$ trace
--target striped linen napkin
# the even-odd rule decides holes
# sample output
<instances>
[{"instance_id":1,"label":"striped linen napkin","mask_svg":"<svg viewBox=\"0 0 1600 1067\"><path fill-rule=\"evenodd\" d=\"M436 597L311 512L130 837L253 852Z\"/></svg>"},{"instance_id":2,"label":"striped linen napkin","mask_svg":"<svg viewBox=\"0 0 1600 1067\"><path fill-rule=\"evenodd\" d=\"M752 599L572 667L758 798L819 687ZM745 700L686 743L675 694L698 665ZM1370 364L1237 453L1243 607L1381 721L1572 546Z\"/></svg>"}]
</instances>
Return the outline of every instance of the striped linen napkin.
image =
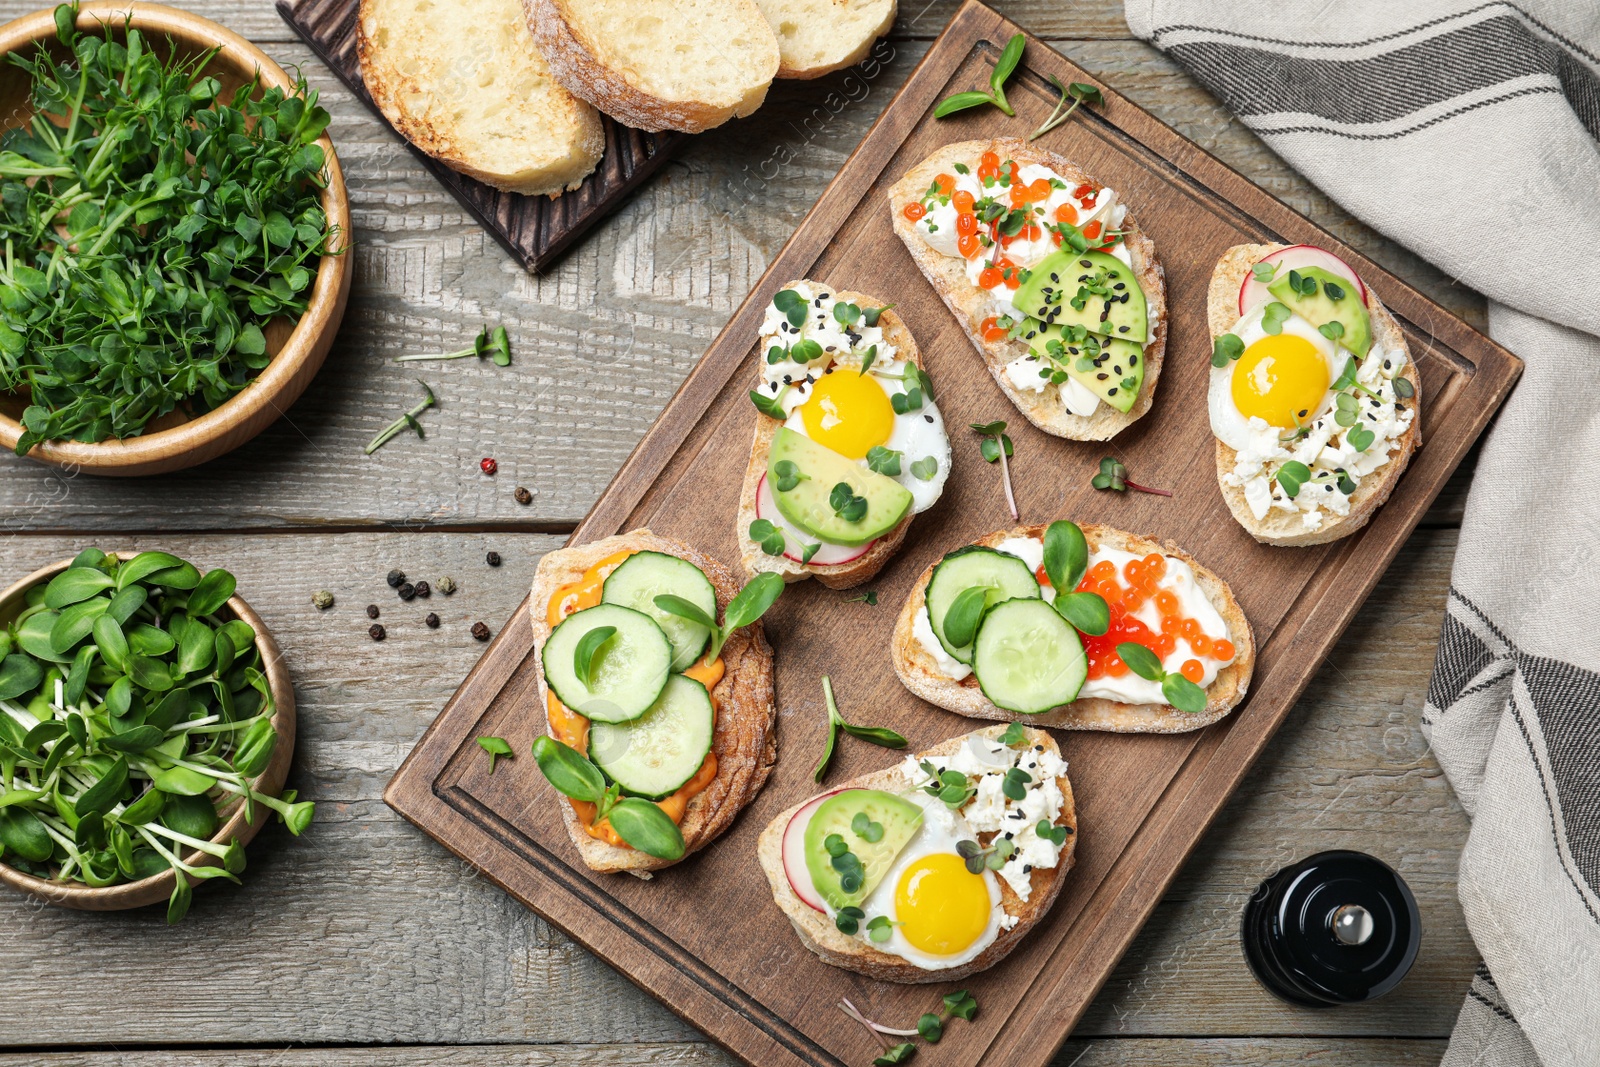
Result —
<instances>
[{"instance_id":1,"label":"striped linen napkin","mask_svg":"<svg viewBox=\"0 0 1600 1067\"><path fill-rule=\"evenodd\" d=\"M1444 1067L1597 1067L1600 1063L1600 476L1600 4L1592 0L1522 0L1518 4L1467 0L1331 0L1297 4L1274 0L1125 0L1130 29L1180 63L1283 158L1353 214L1487 297L1490 335L1525 360L1525 373L1485 440L1466 509L1439 650L1421 724L1472 822L1459 873L1460 900L1482 958L1454 1030Z\"/></svg>"}]
</instances>

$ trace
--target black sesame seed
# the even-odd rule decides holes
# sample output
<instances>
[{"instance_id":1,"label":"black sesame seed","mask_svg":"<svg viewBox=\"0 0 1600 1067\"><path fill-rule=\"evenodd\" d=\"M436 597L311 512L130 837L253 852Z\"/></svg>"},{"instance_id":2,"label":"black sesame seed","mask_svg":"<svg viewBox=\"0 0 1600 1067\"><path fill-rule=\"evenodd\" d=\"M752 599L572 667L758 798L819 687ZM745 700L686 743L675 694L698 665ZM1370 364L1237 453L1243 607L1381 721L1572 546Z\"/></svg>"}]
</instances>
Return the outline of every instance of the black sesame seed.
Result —
<instances>
[{"instance_id":1,"label":"black sesame seed","mask_svg":"<svg viewBox=\"0 0 1600 1067\"><path fill-rule=\"evenodd\" d=\"M1139 358L1137 354L1131 354L1128 361L1130 368L1137 366Z\"/></svg>"},{"instance_id":2,"label":"black sesame seed","mask_svg":"<svg viewBox=\"0 0 1600 1067\"><path fill-rule=\"evenodd\" d=\"M924 419L927 423L931 424L935 421L933 416L930 414L924 414Z\"/></svg>"},{"instance_id":3,"label":"black sesame seed","mask_svg":"<svg viewBox=\"0 0 1600 1067\"><path fill-rule=\"evenodd\" d=\"M1110 376L1109 373L1101 372L1096 375L1096 379L1101 381L1108 380Z\"/></svg>"},{"instance_id":4,"label":"black sesame seed","mask_svg":"<svg viewBox=\"0 0 1600 1067\"><path fill-rule=\"evenodd\" d=\"M1119 333L1125 333L1129 332L1129 326L1121 326L1117 328Z\"/></svg>"},{"instance_id":5,"label":"black sesame seed","mask_svg":"<svg viewBox=\"0 0 1600 1067\"><path fill-rule=\"evenodd\" d=\"M1030 874L1033 869L1033 865L1029 864L1024 864L1022 870L1024 874Z\"/></svg>"}]
</instances>

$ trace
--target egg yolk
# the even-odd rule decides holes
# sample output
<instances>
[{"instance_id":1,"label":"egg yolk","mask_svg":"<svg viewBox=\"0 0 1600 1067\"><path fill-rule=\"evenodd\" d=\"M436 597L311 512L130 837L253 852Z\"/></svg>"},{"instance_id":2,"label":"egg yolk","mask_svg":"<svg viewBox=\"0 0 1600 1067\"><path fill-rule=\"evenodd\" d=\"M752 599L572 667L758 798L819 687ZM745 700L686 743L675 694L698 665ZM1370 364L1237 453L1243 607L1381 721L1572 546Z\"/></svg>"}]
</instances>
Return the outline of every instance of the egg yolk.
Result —
<instances>
[{"instance_id":1,"label":"egg yolk","mask_svg":"<svg viewBox=\"0 0 1600 1067\"><path fill-rule=\"evenodd\" d=\"M895 893L896 916L902 934L913 947L928 954L945 956L957 954L972 945L987 929L992 907L988 886L983 878L968 871L963 860L955 854L941 853L925 856L910 864L899 880Z\"/></svg>"},{"instance_id":2,"label":"egg yolk","mask_svg":"<svg viewBox=\"0 0 1600 1067\"><path fill-rule=\"evenodd\" d=\"M872 447L886 443L893 429L895 415L888 395L872 374L861 374L847 367L822 376L814 385L812 394L799 409L807 435L812 440L850 459L863 459Z\"/></svg>"},{"instance_id":3,"label":"egg yolk","mask_svg":"<svg viewBox=\"0 0 1600 1067\"><path fill-rule=\"evenodd\" d=\"M1246 348L1235 368L1232 380L1232 398L1237 409L1245 418L1260 417L1271 425L1285 429L1294 428L1297 419L1303 423L1317 410L1329 386L1329 375L1326 362L1315 346L1305 338L1285 333L1265 337Z\"/></svg>"}]
</instances>

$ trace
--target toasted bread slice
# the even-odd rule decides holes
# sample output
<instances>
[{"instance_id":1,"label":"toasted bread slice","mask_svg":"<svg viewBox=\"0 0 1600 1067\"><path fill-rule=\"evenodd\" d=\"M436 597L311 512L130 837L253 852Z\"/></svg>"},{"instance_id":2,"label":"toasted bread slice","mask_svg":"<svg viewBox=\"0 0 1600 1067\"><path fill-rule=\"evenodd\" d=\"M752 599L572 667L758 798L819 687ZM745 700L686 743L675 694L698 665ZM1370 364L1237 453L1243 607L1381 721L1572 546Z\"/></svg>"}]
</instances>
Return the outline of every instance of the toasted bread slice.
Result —
<instances>
[{"instance_id":1,"label":"toasted bread slice","mask_svg":"<svg viewBox=\"0 0 1600 1067\"><path fill-rule=\"evenodd\" d=\"M900 612L892 640L892 657L895 670L906 687L922 699L953 712L977 718L1006 720L1065 729L1136 733L1180 733L1199 729L1223 718L1246 697L1256 658L1252 629L1227 584L1178 546L1097 524L1080 524L1091 552L1102 545L1141 555L1157 552L1185 561L1193 570L1199 585L1227 624L1236 655L1234 662L1222 669L1207 690L1208 702L1204 712L1191 715L1166 704L1130 704L1102 698L1083 698L1041 715L1026 715L999 708L986 698L973 675L957 682L939 673L934 661L913 635L914 621L925 605L925 590L938 561L924 570ZM993 548L1009 537L1042 537L1047 525L1034 524L995 532L975 542Z\"/></svg>"},{"instance_id":2,"label":"toasted bread slice","mask_svg":"<svg viewBox=\"0 0 1600 1067\"><path fill-rule=\"evenodd\" d=\"M726 668L723 679L711 690L718 707L711 750L718 763L712 784L689 801L680 827L688 856L719 836L763 786L776 758L773 656L760 621L733 633L720 652ZM534 641L532 656L538 683L538 706L529 710L548 731L546 704L548 690L541 664L542 647L552 631L546 617L549 602L557 587L579 580L585 571L605 557L625 549L657 551L679 557L700 568L715 588L719 611L739 592L741 585L723 564L686 544L640 529L579 546L552 551L542 558L536 570L529 601ZM625 871L643 875L674 863L589 837L566 798L556 796L570 836L587 866L601 872Z\"/></svg>"},{"instance_id":3,"label":"toasted bread slice","mask_svg":"<svg viewBox=\"0 0 1600 1067\"><path fill-rule=\"evenodd\" d=\"M756 501L760 481L766 470L772 442L782 422L755 411L751 456L744 476L736 522L736 531L744 570L749 575L765 572L779 573L788 583L814 577L830 588L847 589L872 579L898 550L905 538L915 515L910 513L888 534L878 539L864 555L846 563L831 565L806 564L781 556L768 556L749 535L750 524L757 519ZM879 322L886 340L895 346L897 357L924 367L923 359L909 328L895 311L886 308L881 314ZM862 308L884 307L883 302L866 294L850 291L835 291L837 299L853 303ZM799 279L786 284L785 289L804 284L815 287L820 283Z\"/></svg>"},{"instance_id":4,"label":"toasted bread slice","mask_svg":"<svg viewBox=\"0 0 1600 1067\"><path fill-rule=\"evenodd\" d=\"M699 132L752 113L762 104L780 61L777 37L754 0L522 0L536 42L563 87L626 125L648 131L673 130Z\"/></svg>"},{"instance_id":5,"label":"toasted bread slice","mask_svg":"<svg viewBox=\"0 0 1600 1067\"><path fill-rule=\"evenodd\" d=\"M1307 531L1298 513L1270 509L1264 519L1256 519L1246 500L1243 488L1222 483L1222 476L1233 471L1238 453L1220 440L1216 441L1217 474L1223 498L1237 521L1259 542L1284 546L1309 546L1327 543L1351 535L1366 525L1376 510L1387 500L1421 443L1421 381L1401 328L1373 289L1368 288L1367 304L1374 341L1387 350L1397 350L1407 354L1402 376L1409 380L1414 390L1413 419L1385 466L1364 478L1351 496L1349 513L1343 516L1328 514L1319 529ZM1238 301L1241 286L1253 263L1287 246L1280 244L1233 245L1217 262L1208 289L1208 324L1213 341L1239 322Z\"/></svg>"},{"instance_id":6,"label":"toasted bread slice","mask_svg":"<svg viewBox=\"0 0 1600 1067\"><path fill-rule=\"evenodd\" d=\"M1000 388L1029 421L1045 432L1072 440L1108 440L1144 415L1151 407L1163 364L1168 329L1164 273L1153 243L1142 231L1130 207L1121 225L1135 275L1156 318L1144 355L1146 368L1138 399L1128 413L1119 412L1102 402L1093 415L1080 417L1066 410L1054 389L1036 393L1016 389L1003 371L1008 362L1027 355L1030 347L1021 340L984 341L980 324L991 315L989 294L968 282L965 261L939 253L924 242L903 212L906 205L918 200L937 176L959 161L976 173L982 153L991 151L1022 166L1033 164L1049 167L1069 183L1093 181L1078 165L1054 153L1031 147L1022 139L1010 138L961 142L945 146L911 170L889 190L893 226L924 275L954 315L985 362Z\"/></svg>"},{"instance_id":7,"label":"toasted bread slice","mask_svg":"<svg viewBox=\"0 0 1600 1067\"><path fill-rule=\"evenodd\" d=\"M605 139L598 111L559 86L534 44L517 0L460 0L456 4L417 0L361 0L357 44L363 79L371 96L394 128L417 148L458 171L501 190L530 195L556 195L575 188L594 170L604 151Z\"/></svg>"},{"instance_id":8,"label":"toasted bread slice","mask_svg":"<svg viewBox=\"0 0 1600 1067\"><path fill-rule=\"evenodd\" d=\"M812 79L854 64L865 58L874 41L892 29L896 14L896 0L755 0L777 35L780 57L777 77L784 79Z\"/></svg>"},{"instance_id":9,"label":"toasted bread slice","mask_svg":"<svg viewBox=\"0 0 1600 1067\"><path fill-rule=\"evenodd\" d=\"M1064 802L1055 824L1069 829L1055 868L1031 871L1029 899L1023 902L1004 879L998 879L1004 913L1019 920L1010 930L1002 930L996 940L970 963L943 970L927 970L839 931L827 916L804 903L793 890L783 867L783 835L792 817L814 797L782 812L762 832L758 841L758 856L777 904L789 918L803 944L826 963L876 979L905 983L929 983L954 981L992 967L1006 957L1052 907L1074 862L1078 830L1073 793L1066 773L1056 779ZM907 787L897 765L843 783L838 789L860 788L898 791ZM962 734L918 755L918 759L952 755L972 735ZM1029 730L1031 741L1059 757L1059 747L1046 730ZM997 739L1005 727L987 727L973 733ZM987 847L995 834L979 834L979 842Z\"/></svg>"}]
</instances>

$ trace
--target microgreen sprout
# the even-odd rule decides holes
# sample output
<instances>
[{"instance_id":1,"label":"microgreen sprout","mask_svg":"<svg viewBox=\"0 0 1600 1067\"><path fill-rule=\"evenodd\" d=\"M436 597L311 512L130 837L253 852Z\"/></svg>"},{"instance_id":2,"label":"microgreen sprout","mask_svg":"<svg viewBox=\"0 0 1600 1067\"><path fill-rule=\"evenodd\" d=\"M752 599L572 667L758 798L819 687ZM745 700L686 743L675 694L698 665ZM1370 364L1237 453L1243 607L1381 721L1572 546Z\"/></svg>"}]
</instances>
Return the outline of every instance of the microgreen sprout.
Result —
<instances>
[{"instance_id":1,"label":"microgreen sprout","mask_svg":"<svg viewBox=\"0 0 1600 1067\"><path fill-rule=\"evenodd\" d=\"M979 1008L976 1000L967 990L958 990L943 996L937 1011L922 1014L914 1028L894 1028L872 1021L847 998L842 998L836 1005L846 1015L866 1028L882 1050L882 1054L873 1061L874 1067L891 1067L908 1062L915 1054L917 1046L909 1039L893 1044L888 1038L910 1039L920 1037L929 1044L937 1044L943 1036L946 1023L952 1018L971 1022ZM886 930L893 925L885 918ZM868 923L870 937L873 923Z\"/></svg>"},{"instance_id":2,"label":"microgreen sprout","mask_svg":"<svg viewBox=\"0 0 1600 1067\"><path fill-rule=\"evenodd\" d=\"M573 748L548 736L541 736L533 743L532 752L541 772L556 791L575 801L595 805L591 825L607 821L625 843L648 855L674 861L684 856L686 848L680 829L656 804L642 798L621 796L621 786L614 783L608 784L602 772L586 757Z\"/></svg>"},{"instance_id":3,"label":"microgreen sprout","mask_svg":"<svg viewBox=\"0 0 1600 1067\"><path fill-rule=\"evenodd\" d=\"M425 438L425 434L417 417L437 402L435 394L427 384L418 379L425 393L424 399L403 414L378 434L364 449L365 454L370 455L407 428L414 430L419 438Z\"/></svg>"},{"instance_id":4,"label":"microgreen sprout","mask_svg":"<svg viewBox=\"0 0 1600 1067\"><path fill-rule=\"evenodd\" d=\"M875 590L869 589L857 595L845 598L846 603L860 602L870 606L876 606L878 603L878 596Z\"/></svg>"},{"instance_id":5,"label":"microgreen sprout","mask_svg":"<svg viewBox=\"0 0 1600 1067\"><path fill-rule=\"evenodd\" d=\"M786 538L782 530L769 520L757 519L752 521L748 529L749 538L758 544L766 555L773 556L783 555L786 545Z\"/></svg>"},{"instance_id":6,"label":"microgreen sprout","mask_svg":"<svg viewBox=\"0 0 1600 1067\"><path fill-rule=\"evenodd\" d=\"M1018 33L1011 38L1003 50L991 74L989 92L971 91L957 93L941 101L934 110L934 118L943 118L960 111L986 104L992 104L1009 116L1015 117L1015 111L1005 98L1004 85L1016 68L1023 54L1026 44L1025 34Z\"/></svg>"},{"instance_id":7,"label":"microgreen sprout","mask_svg":"<svg viewBox=\"0 0 1600 1067\"><path fill-rule=\"evenodd\" d=\"M1029 135L1028 140L1032 141L1042 136L1067 121L1080 105L1086 104L1104 105L1103 94L1099 88L1090 84L1074 82L1064 86L1053 73L1049 78L1060 94L1060 99L1049 119Z\"/></svg>"},{"instance_id":8,"label":"microgreen sprout","mask_svg":"<svg viewBox=\"0 0 1600 1067\"><path fill-rule=\"evenodd\" d=\"M988 849L971 840L961 840L956 843L956 851L963 860L968 871L973 874L981 874L986 870L999 871L1015 852L1015 847L1011 839L998 836Z\"/></svg>"},{"instance_id":9,"label":"microgreen sprout","mask_svg":"<svg viewBox=\"0 0 1600 1067\"><path fill-rule=\"evenodd\" d=\"M494 365L502 367L511 365L511 355L508 335L504 326L495 327L492 332L486 325L476 337L470 347L451 352L412 354L396 357L395 362L442 360L450 360L474 356L491 359Z\"/></svg>"},{"instance_id":10,"label":"microgreen sprout","mask_svg":"<svg viewBox=\"0 0 1600 1067\"><path fill-rule=\"evenodd\" d=\"M1013 490L1009 471L1008 458L1013 455L1013 443L1005 432L1007 424L1002 419L991 422L969 424L970 428L981 435L980 451L985 461L992 464L998 462L1001 468L1004 489L1009 513L1014 522L1020 518Z\"/></svg>"},{"instance_id":11,"label":"microgreen sprout","mask_svg":"<svg viewBox=\"0 0 1600 1067\"><path fill-rule=\"evenodd\" d=\"M758 621L782 594L785 584L781 574L765 572L750 580L725 608L723 625L719 627L713 618L696 604L676 595L665 594L654 597L654 604L660 610L698 624L711 631L711 644L705 656L708 662L716 659L731 634Z\"/></svg>"},{"instance_id":12,"label":"microgreen sprout","mask_svg":"<svg viewBox=\"0 0 1600 1067\"><path fill-rule=\"evenodd\" d=\"M1145 486L1128 479L1126 467L1119 461L1112 457L1104 457L1099 463L1099 473L1092 477L1091 484L1096 490L1110 490L1118 492L1124 492L1129 489L1144 493L1166 497L1174 496L1171 491Z\"/></svg>"},{"instance_id":13,"label":"microgreen sprout","mask_svg":"<svg viewBox=\"0 0 1600 1067\"><path fill-rule=\"evenodd\" d=\"M891 749L900 749L906 747L907 741L901 734L887 728L851 724L845 721L839 711L830 678L824 674L822 681L825 705L828 713L828 724L824 751L814 772L814 781L820 784L825 776L834 753L838 736L841 731L852 736L878 746Z\"/></svg>"},{"instance_id":14,"label":"microgreen sprout","mask_svg":"<svg viewBox=\"0 0 1600 1067\"><path fill-rule=\"evenodd\" d=\"M509 743L499 736L483 736L476 739L479 746L488 754L490 759L489 774L493 774L497 758L503 757L509 759L514 759L514 753Z\"/></svg>"},{"instance_id":15,"label":"microgreen sprout","mask_svg":"<svg viewBox=\"0 0 1600 1067\"><path fill-rule=\"evenodd\" d=\"M1198 714L1204 711L1207 703L1205 691L1198 685L1179 673L1165 671L1161 661L1152 650L1141 644L1133 642L1125 642L1117 645L1117 654L1128 667L1132 671L1140 677L1161 684L1164 697L1170 705L1180 711L1191 714Z\"/></svg>"}]
</instances>

